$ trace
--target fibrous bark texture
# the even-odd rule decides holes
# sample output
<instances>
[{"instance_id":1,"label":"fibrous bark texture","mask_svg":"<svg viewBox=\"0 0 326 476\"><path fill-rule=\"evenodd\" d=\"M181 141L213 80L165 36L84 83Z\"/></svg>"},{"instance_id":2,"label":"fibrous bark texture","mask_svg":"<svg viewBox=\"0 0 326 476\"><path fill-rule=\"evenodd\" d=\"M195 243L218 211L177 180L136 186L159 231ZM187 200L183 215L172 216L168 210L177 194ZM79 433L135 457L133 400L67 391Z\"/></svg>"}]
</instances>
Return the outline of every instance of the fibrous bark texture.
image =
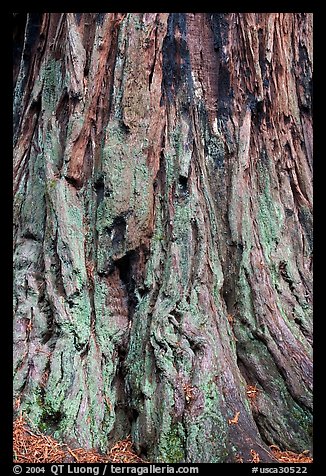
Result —
<instances>
[{"instance_id":1,"label":"fibrous bark texture","mask_svg":"<svg viewBox=\"0 0 326 476\"><path fill-rule=\"evenodd\" d=\"M37 426L70 444L103 450L130 433L138 451L149 460L159 462L219 462L250 461L254 450L263 462L273 461L268 445L299 451L311 448L312 388L312 279L312 15L295 13L98 13L15 14L14 46L14 384L16 412L23 410Z\"/></svg>"}]
</instances>

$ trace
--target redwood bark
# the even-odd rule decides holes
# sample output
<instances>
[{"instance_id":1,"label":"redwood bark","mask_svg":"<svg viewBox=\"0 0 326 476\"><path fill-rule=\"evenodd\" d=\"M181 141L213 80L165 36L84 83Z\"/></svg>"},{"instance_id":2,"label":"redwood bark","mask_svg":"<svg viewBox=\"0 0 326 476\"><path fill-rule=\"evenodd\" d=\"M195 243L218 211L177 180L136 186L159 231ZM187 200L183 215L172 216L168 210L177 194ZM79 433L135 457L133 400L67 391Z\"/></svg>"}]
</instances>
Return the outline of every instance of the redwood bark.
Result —
<instances>
[{"instance_id":1,"label":"redwood bark","mask_svg":"<svg viewBox=\"0 0 326 476\"><path fill-rule=\"evenodd\" d=\"M263 462L274 461L268 445L299 451L311 449L312 392L312 13L109 13L15 14L14 47L14 409L25 412L37 427L72 445L105 449L130 433L138 451L150 461L163 462L250 462L254 450Z\"/></svg>"}]
</instances>

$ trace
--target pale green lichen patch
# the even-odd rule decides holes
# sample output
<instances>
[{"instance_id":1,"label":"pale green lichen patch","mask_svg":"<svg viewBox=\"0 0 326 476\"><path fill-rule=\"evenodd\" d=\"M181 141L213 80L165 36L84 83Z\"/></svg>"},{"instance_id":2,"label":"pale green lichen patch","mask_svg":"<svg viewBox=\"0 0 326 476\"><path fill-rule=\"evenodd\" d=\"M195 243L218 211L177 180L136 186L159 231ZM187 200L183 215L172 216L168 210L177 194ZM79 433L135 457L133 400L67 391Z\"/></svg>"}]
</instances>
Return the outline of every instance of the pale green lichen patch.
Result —
<instances>
[{"instance_id":1,"label":"pale green lichen patch","mask_svg":"<svg viewBox=\"0 0 326 476\"><path fill-rule=\"evenodd\" d=\"M266 166L260 164L258 165L259 177L261 184L262 193L259 194L258 199L258 203L259 207L258 212L258 219L257 221L259 228L261 240L267 262L270 263L271 257L271 253L275 250L277 245L281 238L282 230L284 223L284 215L283 208L274 197L272 193L271 179Z\"/></svg>"},{"instance_id":2,"label":"pale green lichen patch","mask_svg":"<svg viewBox=\"0 0 326 476\"><path fill-rule=\"evenodd\" d=\"M21 223L23 235L24 234L38 240L42 241L44 233L45 217L45 181L44 160L42 154L37 154L34 156L31 155L30 159L29 174L35 176L35 180L27 182L26 188L23 195L24 197L22 205L20 209L20 213L23 218L23 223Z\"/></svg>"},{"instance_id":3,"label":"pale green lichen patch","mask_svg":"<svg viewBox=\"0 0 326 476\"><path fill-rule=\"evenodd\" d=\"M139 236L147 229L150 217L152 197L152 179L147 165L145 152L147 145L146 140L136 145L128 141L128 135L119 122L113 122L108 127L102 153L102 170L104 186L104 197L97 210L96 227L98 233L99 245L97 249L97 259L99 269L104 270L114 257L124 255L128 250L133 249L139 245ZM124 220L126 225L123 240L113 246L112 241L115 233L114 228L117 217Z\"/></svg>"},{"instance_id":4,"label":"pale green lichen patch","mask_svg":"<svg viewBox=\"0 0 326 476\"><path fill-rule=\"evenodd\" d=\"M41 70L40 74L43 79L43 84L42 99L44 111L48 112L54 110L58 99L62 90L63 83L62 62L54 60L49 60L45 66Z\"/></svg>"},{"instance_id":5,"label":"pale green lichen patch","mask_svg":"<svg viewBox=\"0 0 326 476\"><path fill-rule=\"evenodd\" d=\"M227 441L227 424L225 419L221 412L220 397L218 388L215 382L212 381L210 375L202 375L199 386L200 390L203 394L204 400L203 410L195 419L190 416L186 418L187 426L187 434L186 445L187 461L194 461L198 453L198 449L201 448L201 462L223 462L227 455L226 447Z\"/></svg>"},{"instance_id":6,"label":"pale green lichen patch","mask_svg":"<svg viewBox=\"0 0 326 476\"><path fill-rule=\"evenodd\" d=\"M164 436L160 438L159 449L158 462L171 463L180 463L185 462L185 432L183 427L181 423L175 423L177 424L171 425L170 429Z\"/></svg>"},{"instance_id":7,"label":"pale green lichen patch","mask_svg":"<svg viewBox=\"0 0 326 476\"><path fill-rule=\"evenodd\" d=\"M51 360L50 373L45 392L44 402L50 411L55 413L59 411L62 403L66 396L67 391L73 383L74 379L74 357L76 350L72 336L68 335L65 339L62 338L53 352L53 356Z\"/></svg>"}]
</instances>

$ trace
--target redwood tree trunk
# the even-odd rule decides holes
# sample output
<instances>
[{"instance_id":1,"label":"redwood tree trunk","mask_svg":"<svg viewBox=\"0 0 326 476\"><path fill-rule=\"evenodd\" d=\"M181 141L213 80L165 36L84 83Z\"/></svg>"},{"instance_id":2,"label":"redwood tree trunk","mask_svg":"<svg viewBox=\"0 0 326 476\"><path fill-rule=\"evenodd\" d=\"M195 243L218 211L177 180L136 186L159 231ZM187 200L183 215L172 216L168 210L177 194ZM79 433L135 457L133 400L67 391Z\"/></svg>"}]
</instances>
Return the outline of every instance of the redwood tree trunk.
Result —
<instances>
[{"instance_id":1,"label":"redwood tree trunk","mask_svg":"<svg viewBox=\"0 0 326 476\"><path fill-rule=\"evenodd\" d=\"M254 450L263 462L274 460L268 445L299 451L311 448L312 388L312 274L312 15L295 13L144 13L115 14L33 13L14 17L14 371L15 411L24 411L39 428L72 445L96 447L102 451L130 433L138 451L152 462L219 462L250 461Z\"/></svg>"}]
</instances>

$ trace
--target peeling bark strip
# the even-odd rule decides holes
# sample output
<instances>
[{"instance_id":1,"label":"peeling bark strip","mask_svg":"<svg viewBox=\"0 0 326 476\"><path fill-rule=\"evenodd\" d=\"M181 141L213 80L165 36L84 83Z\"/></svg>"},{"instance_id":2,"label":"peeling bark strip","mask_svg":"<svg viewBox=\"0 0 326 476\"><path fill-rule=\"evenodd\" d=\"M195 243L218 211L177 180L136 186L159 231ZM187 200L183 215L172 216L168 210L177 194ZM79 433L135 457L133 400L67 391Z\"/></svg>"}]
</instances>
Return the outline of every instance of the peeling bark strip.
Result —
<instances>
[{"instance_id":1,"label":"peeling bark strip","mask_svg":"<svg viewBox=\"0 0 326 476\"><path fill-rule=\"evenodd\" d=\"M311 105L312 77L312 15L295 13L144 13L68 14L46 13L15 16L14 97L14 372L15 411L24 411L39 428L73 446L95 447L104 452L110 444L131 434L137 450L146 460L160 462L248 462L256 455L262 463L275 460L268 445L298 452L311 448L312 406L312 124ZM247 388L255 388L255 399L250 398Z\"/></svg>"}]
</instances>

